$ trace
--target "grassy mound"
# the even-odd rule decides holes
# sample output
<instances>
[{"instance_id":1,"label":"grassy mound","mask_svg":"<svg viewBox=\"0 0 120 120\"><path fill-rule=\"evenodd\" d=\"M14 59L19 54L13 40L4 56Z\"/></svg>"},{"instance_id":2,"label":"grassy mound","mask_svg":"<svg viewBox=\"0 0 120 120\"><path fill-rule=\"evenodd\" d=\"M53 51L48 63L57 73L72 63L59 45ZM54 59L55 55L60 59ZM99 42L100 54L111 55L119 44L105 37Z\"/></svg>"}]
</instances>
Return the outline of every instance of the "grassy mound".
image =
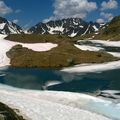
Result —
<instances>
[{"instance_id":1,"label":"grassy mound","mask_svg":"<svg viewBox=\"0 0 120 120\"><path fill-rule=\"evenodd\" d=\"M84 63L101 63L116 60L119 58L115 58L111 55L106 53L100 52L83 51L75 47L74 44L75 39L70 38L66 36L56 35L43 35L29 34L31 35L25 34L21 34L23 35L10 35L5 39L8 39L12 41L14 41L26 43L43 43L48 42L57 43L58 45L58 47L52 49L52 50L45 52L38 52L25 48L20 45L18 45L14 46L11 50L7 52L7 56L11 59L11 65L15 67L36 67L55 68L60 68L74 65Z\"/></svg>"},{"instance_id":2,"label":"grassy mound","mask_svg":"<svg viewBox=\"0 0 120 120\"><path fill-rule=\"evenodd\" d=\"M57 39L56 37L51 35L51 37L47 35L46 34L45 40L46 38L49 42L53 40L53 43L57 43L58 45L58 47L52 49L52 50L45 52L36 52L29 49L25 48L20 45L14 46L11 50L7 52L7 56L11 59L11 65L15 67L37 67L54 68L60 68L74 65L84 63L101 63L116 60L118 59L116 57L115 59L112 55L101 52L100 52L82 51L74 46L73 42L70 41L69 38L65 39L67 37L63 37L63 35L61 40L61 36L57 36ZM34 38L35 36L32 38L32 35L30 35L30 42L34 41L34 39L36 40L42 41L41 37L40 35L40 39L37 35L36 39ZM28 38L29 35L24 35L28 37L22 40L22 41L26 41L25 42L29 40ZM45 37L43 36L42 36L43 38ZM19 37L18 40L20 40ZM53 37L54 39L52 39ZM16 38L16 35L15 36Z\"/></svg>"}]
</instances>

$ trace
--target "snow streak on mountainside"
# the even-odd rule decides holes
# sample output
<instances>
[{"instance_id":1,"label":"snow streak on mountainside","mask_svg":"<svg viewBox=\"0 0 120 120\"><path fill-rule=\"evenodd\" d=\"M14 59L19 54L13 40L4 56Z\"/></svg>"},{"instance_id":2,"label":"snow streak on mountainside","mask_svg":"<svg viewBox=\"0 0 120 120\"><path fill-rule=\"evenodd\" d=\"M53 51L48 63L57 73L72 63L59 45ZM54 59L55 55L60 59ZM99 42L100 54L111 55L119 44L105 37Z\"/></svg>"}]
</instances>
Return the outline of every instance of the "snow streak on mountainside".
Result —
<instances>
[{"instance_id":1,"label":"snow streak on mountainside","mask_svg":"<svg viewBox=\"0 0 120 120\"><path fill-rule=\"evenodd\" d=\"M10 34L18 34L23 33L23 31L21 27L14 23L7 20L7 19L0 17L0 34L5 34L3 35Z\"/></svg>"},{"instance_id":2,"label":"snow streak on mountainside","mask_svg":"<svg viewBox=\"0 0 120 120\"><path fill-rule=\"evenodd\" d=\"M50 21L46 23L43 23L41 22L32 27L27 31L30 33L45 34L54 34L67 35L71 37L73 37L77 35L84 35L86 34L95 32L99 30L101 28L99 27L103 27L98 23L88 22L86 22L79 18L69 18L67 19L58 20L54 21Z\"/></svg>"}]
</instances>

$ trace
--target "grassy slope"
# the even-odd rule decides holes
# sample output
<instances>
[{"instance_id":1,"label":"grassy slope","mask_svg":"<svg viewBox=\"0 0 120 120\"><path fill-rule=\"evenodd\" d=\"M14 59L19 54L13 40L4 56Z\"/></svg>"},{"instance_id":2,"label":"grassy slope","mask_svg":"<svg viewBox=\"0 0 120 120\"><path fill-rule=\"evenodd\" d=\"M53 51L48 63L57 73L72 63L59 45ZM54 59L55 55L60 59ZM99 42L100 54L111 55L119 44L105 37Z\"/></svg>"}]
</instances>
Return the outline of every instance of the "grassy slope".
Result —
<instances>
[{"instance_id":1,"label":"grassy slope","mask_svg":"<svg viewBox=\"0 0 120 120\"><path fill-rule=\"evenodd\" d=\"M115 17L110 21L105 29L101 29L99 32L99 34L93 34L95 33L89 34L81 37L77 37L73 38L76 40L77 39L83 39L92 38L92 36L96 36L92 39L106 40L116 41L120 41L120 16L116 16L118 17Z\"/></svg>"},{"instance_id":2,"label":"grassy slope","mask_svg":"<svg viewBox=\"0 0 120 120\"><path fill-rule=\"evenodd\" d=\"M101 30L99 34L95 36L94 40L95 39L109 40L115 41L119 41L120 39L120 16L116 16L118 17L113 18L111 22L109 23L108 24L108 25L105 29Z\"/></svg>"},{"instance_id":3,"label":"grassy slope","mask_svg":"<svg viewBox=\"0 0 120 120\"><path fill-rule=\"evenodd\" d=\"M30 43L45 43L46 42L59 43L63 41L67 41L71 40L71 38L67 36L59 35L51 35L47 34L43 35L37 34L13 34L9 35L5 38L8 40L15 41L15 42Z\"/></svg>"},{"instance_id":4,"label":"grassy slope","mask_svg":"<svg viewBox=\"0 0 120 120\"><path fill-rule=\"evenodd\" d=\"M7 54L11 59L11 65L17 67L46 67L46 68L50 67L54 68L58 68L75 65L75 64L88 63L99 63L106 62L110 61L117 60L117 58L115 58L111 55L105 53L99 52L97 52L83 51L75 47L71 38L65 37L66 36L50 35L11 35L6 38L9 39L13 41L17 41L19 42L21 41L25 43L42 42L48 42L57 43L58 45L58 47L52 49L52 50L45 52L36 52L28 49L21 46L16 46L11 49Z\"/></svg>"}]
</instances>

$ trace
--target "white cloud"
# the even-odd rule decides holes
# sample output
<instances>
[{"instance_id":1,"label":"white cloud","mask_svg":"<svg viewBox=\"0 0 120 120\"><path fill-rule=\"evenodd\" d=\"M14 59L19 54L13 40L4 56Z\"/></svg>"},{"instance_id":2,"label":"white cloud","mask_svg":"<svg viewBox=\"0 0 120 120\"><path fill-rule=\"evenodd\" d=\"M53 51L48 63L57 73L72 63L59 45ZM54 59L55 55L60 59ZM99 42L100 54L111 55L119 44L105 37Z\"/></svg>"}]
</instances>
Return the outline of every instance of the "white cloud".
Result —
<instances>
[{"instance_id":1,"label":"white cloud","mask_svg":"<svg viewBox=\"0 0 120 120\"><path fill-rule=\"evenodd\" d=\"M57 19L56 18L52 16L43 20L43 23L49 22L49 21Z\"/></svg>"},{"instance_id":2,"label":"white cloud","mask_svg":"<svg viewBox=\"0 0 120 120\"><path fill-rule=\"evenodd\" d=\"M102 12L101 11L100 16L103 17L106 21L107 22L113 19L113 14L112 13L108 13Z\"/></svg>"},{"instance_id":3,"label":"white cloud","mask_svg":"<svg viewBox=\"0 0 120 120\"><path fill-rule=\"evenodd\" d=\"M25 30L28 30L32 24L34 22L31 20L25 24L22 28Z\"/></svg>"},{"instance_id":4,"label":"white cloud","mask_svg":"<svg viewBox=\"0 0 120 120\"><path fill-rule=\"evenodd\" d=\"M4 1L0 0L0 15L4 15L9 13L12 12L12 9L5 4Z\"/></svg>"},{"instance_id":5,"label":"white cloud","mask_svg":"<svg viewBox=\"0 0 120 120\"><path fill-rule=\"evenodd\" d=\"M54 13L53 13L54 15L48 19L46 20L52 19L56 19L69 18L74 17L85 18L89 12L93 11L97 9L97 5L96 2L90 2L87 0L55 0L54 7Z\"/></svg>"},{"instance_id":6,"label":"white cloud","mask_svg":"<svg viewBox=\"0 0 120 120\"><path fill-rule=\"evenodd\" d=\"M104 1L102 2L101 7L102 7L101 10L112 9L116 9L118 6L118 2L115 0L109 0L108 2Z\"/></svg>"},{"instance_id":7,"label":"white cloud","mask_svg":"<svg viewBox=\"0 0 120 120\"><path fill-rule=\"evenodd\" d=\"M19 21L20 20L17 19L13 20L13 23L18 23Z\"/></svg>"},{"instance_id":8,"label":"white cloud","mask_svg":"<svg viewBox=\"0 0 120 120\"><path fill-rule=\"evenodd\" d=\"M100 18L95 21L98 23L105 23L104 19Z\"/></svg>"}]
</instances>

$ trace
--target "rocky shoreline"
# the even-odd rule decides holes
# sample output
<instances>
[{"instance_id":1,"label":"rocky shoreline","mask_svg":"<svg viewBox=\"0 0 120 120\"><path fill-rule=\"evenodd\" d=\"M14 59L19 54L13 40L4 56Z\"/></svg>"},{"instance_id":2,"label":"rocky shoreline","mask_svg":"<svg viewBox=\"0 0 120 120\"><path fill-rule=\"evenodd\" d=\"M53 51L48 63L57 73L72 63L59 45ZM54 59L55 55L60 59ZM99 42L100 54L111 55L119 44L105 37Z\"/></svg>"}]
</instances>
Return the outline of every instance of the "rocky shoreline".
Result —
<instances>
[{"instance_id":1,"label":"rocky shoreline","mask_svg":"<svg viewBox=\"0 0 120 120\"><path fill-rule=\"evenodd\" d=\"M22 116L18 115L15 111L6 105L0 102L0 120L25 120Z\"/></svg>"}]
</instances>

